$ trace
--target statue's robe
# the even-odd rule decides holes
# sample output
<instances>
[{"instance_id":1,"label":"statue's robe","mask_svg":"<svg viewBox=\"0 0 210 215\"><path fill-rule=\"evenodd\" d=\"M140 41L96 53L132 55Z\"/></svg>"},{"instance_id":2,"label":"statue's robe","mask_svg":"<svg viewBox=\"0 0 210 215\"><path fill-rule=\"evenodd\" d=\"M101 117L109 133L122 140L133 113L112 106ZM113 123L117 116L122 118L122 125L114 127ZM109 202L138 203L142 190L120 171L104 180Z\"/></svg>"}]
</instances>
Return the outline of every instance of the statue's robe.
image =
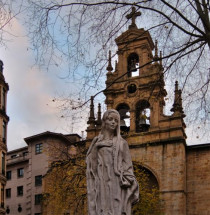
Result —
<instances>
[{"instance_id":1,"label":"statue's robe","mask_svg":"<svg viewBox=\"0 0 210 215\"><path fill-rule=\"evenodd\" d=\"M113 140L104 140L99 137L95 137L88 151L86 160L87 164L87 176L88 210L89 215L131 215L131 205L138 201L139 193L139 187L133 172L133 168L130 154L128 144L124 139L117 140L117 137L114 137Z\"/></svg>"}]
</instances>

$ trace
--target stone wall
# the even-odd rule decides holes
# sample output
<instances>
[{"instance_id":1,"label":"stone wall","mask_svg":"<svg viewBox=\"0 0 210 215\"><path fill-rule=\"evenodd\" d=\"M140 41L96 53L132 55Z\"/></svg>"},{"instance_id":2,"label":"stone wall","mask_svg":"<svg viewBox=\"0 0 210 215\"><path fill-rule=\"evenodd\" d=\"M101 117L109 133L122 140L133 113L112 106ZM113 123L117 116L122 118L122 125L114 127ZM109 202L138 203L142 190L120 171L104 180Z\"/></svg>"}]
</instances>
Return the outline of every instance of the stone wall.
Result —
<instances>
[{"instance_id":1,"label":"stone wall","mask_svg":"<svg viewBox=\"0 0 210 215\"><path fill-rule=\"evenodd\" d=\"M209 205L210 199L210 144L205 144L207 145L193 146L189 146L187 149L187 214L190 215L206 215L210 214L210 209Z\"/></svg>"},{"instance_id":2,"label":"stone wall","mask_svg":"<svg viewBox=\"0 0 210 215\"><path fill-rule=\"evenodd\" d=\"M185 145L179 142L171 144L164 143L151 146L147 146L136 148L131 148L132 161L137 161L143 166L151 171L157 179L159 186L163 203L164 210L164 214L169 215L176 215L178 214L182 215L186 214L186 200L185 191L186 187L185 180L186 182L185 149Z\"/></svg>"}]
</instances>

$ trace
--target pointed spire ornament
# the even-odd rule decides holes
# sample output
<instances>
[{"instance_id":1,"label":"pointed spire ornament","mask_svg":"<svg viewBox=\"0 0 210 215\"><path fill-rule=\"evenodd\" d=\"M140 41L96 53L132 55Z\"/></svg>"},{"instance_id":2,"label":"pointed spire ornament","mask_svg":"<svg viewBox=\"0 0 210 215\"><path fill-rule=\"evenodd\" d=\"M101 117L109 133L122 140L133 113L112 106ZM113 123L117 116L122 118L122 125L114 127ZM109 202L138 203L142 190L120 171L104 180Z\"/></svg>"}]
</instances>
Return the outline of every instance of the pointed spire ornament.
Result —
<instances>
[{"instance_id":1,"label":"pointed spire ornament","mask_svg":"<svg viewBox=\"0 0 210 215\"><path fill-rule=\"evenodd\" d=\"M108 64L107 68L106 68L108 72L111 72L113 69L111 62L111 51L109 50Z\"/></svg>"},{"instance_id":2,"label":"pointed spire ornament","mask_svg":"<svg viewBox=\"0 0 210 215\"><path fill-rule=\"evenodd\" d=\"M181 89L178 89L178 81L176 81L175 84L175 88L174 95L175 93L174 98L174 103L172 108L171 111L175 113L176 112L180 113L182 116L182 117L186 117L185 116L182 105L182 95L181 97L182 92Z\"/></svg>"},{"instance_id":3,"label":"pointed spire ornament","mask_svg":"<svg viewBox=\"0 0 210 215\"><path fill-rule=\"evenodd\" d=\"M158 59L158 48L157 44L158 44L157 40L155 40L155 54L153 58L154 61L157 61Z\"/></svg>"},{"instance_id":4,"label":"pointed spire ornament","mask_svg":"<svg viewBox=\"0 0 210 215\"><path fill-rule=\"evenodd\" d=\"M0 72L3 73L3 67L4 65L2 60L0 60Z\"/></svg>"},{"instance_id":5,"label":"pointed spire ornament","mask_svg":"<svg viewBox=\"0 0 210 215\"><path fill-rule=\"evenodd\" d=\"M116 59L115 61L115 71L119 70L118 69L118 63Z\"/></svg>"},{"instance_id":6,"label":"pointed spire ornament","mask_svg":"<svg viewBox=\"0 0 210 215\"><path fill-rule=\"evenodd\" d=\"M185 117L186 115L184 113L182 103L182 91L180 88L178 94L179 92L179 99L178 104L179 102L179 107L180 109L179 110L181 114L182 112L182 116Z\"/></svg>"},{"instance_id":7,"label":"pointed spire ornament","mask_svg":"<svg viewBox=\"0 0 210 215\"><path fill-rule=\"evenodd\" d=\"M91 96L91 97L90 101L91 99L90 107L90 114L88 122L87 122L90 126L88 127L93 128L95 127L95 123L94 108L94 96Z\"/></svg>"},{"instance_id":8,"label":"pointed spire ornament","mask_svg":"<svg viewBox=\"0 0 210 215\"><path fill-rule=\"evenodd\" d=\"M102 123L101 116L101 105L99 102L98 107L98 113L97 117L98 115L97 120L97 127L101 127Z\"/></svg>"},{"instance_id":9,"label":"pointed spire ornament","mask_svg":"<svg viewBox=\"0 0 210 215\"><path fill-rule=\"evenodd\" d=\"M159 61L161 68L163 68L162 63L162 51L160 51L160 61Z\"/></svg>"},{"instance_id":10,"label":"pointed spire ornament","mask_svg":"<svg viewBox=\"0 0 210 215\"><path fill-rule=\"evenodd\" d=\"M171 111L174 112L178 111L179 107L178 109L179 105L179 102L178 104L179 98L178 83L178 81L176 81L175 84L174 99L174 103L172 108Z\"/></svg>"}]
</instances>

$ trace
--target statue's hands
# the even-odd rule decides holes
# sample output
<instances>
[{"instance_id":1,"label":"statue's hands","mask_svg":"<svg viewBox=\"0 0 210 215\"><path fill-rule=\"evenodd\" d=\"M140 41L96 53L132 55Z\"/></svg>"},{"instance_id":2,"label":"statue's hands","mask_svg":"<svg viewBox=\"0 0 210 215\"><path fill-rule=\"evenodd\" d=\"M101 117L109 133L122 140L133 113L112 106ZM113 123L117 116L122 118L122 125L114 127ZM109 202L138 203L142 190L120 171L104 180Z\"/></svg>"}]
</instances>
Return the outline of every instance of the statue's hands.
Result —
<instances>
[{"instance_id":1,"label":"statue's hands","mask_svg":"<svg viewBox=\"0 0 210 215\"><path fill-rule=\"evenodd\" d=\"M133 182L133 177L123 175L123 172L120 176L120 186L126 188L131 186Z\"/></svg>"}]
</instances>

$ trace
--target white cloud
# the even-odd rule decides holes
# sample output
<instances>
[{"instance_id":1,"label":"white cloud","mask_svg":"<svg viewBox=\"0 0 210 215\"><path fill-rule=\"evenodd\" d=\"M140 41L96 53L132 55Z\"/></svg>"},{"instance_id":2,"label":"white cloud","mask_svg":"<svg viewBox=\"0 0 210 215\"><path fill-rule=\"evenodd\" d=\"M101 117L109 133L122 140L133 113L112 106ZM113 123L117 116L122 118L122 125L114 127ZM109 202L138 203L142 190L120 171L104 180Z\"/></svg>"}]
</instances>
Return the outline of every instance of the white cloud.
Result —
<instances>
[{"instance_id":1,"label":"white cloud","mask_svg":"<svg viewBox=\"0 0 210 215\"><path fill-rule=\"evenodd\" d=\"M8 149L11 150L25 145L23 138L48 130L56 132L64 132L64 126L67 133L69 129L65 126L66 122L65 118L60 118L60 113L56 106L52 101L56 91L60 88L62 80L58 79L55 74L41 71L35 67L31 67L33 60L32 52L28 50L28 44L27 37L22 36L25 34L24 30L18 22L17 20L13 20L13 24L12 31L14 35L19 35L10 42L7 49L1 49L0 58L4 63L4 76L10 87L9 94L8 92L7 113L10 118L8 129Z\"/></svg>"}]
</instances>

